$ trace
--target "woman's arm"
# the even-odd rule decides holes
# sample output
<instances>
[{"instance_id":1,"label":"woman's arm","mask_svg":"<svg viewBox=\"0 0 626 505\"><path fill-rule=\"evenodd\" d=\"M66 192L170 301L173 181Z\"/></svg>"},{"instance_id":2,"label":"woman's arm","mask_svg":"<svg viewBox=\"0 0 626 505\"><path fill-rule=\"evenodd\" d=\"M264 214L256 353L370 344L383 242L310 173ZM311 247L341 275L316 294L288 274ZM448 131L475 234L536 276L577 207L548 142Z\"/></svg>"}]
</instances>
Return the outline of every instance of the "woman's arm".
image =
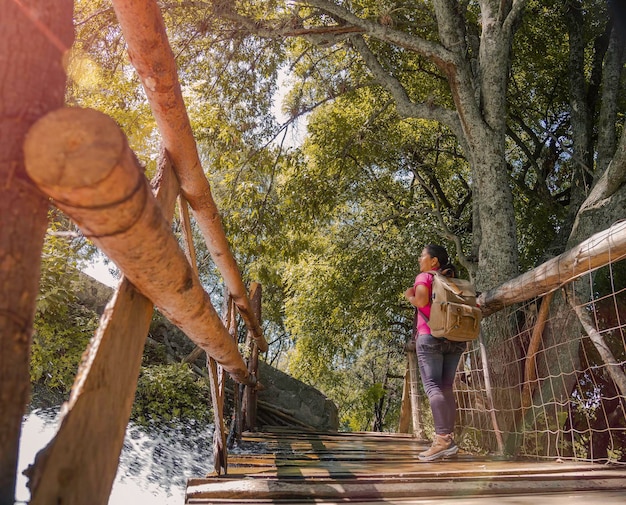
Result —
<instances>
[{"instance_id":1,"label":"woman's arm","mask_svg":"<svg viewBox=\"0 0 626 505\"><path fill-rule=\"evenodd\" d=\"M404 294L407 299L413 306L421 308L426 306L430 303L429 296L429 291L427 287L423 284L419 284L415 287L412 287L407 289Z\"/></svg>"}]
</instances>

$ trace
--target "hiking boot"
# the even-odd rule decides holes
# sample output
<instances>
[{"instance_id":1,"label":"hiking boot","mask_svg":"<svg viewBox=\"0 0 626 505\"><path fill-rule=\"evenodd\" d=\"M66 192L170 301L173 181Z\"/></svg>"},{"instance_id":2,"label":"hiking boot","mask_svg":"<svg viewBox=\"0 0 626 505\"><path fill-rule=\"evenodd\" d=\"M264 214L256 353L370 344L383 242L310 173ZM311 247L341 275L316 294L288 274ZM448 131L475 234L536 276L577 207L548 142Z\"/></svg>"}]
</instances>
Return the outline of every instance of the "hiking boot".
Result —
<instances>
[{"instance_id":1,"label":"hiking boot","mask_svg":"<svg viewBox=\"0 0 626 505\"><path fill-rule=\"evenodd\" d=\"M459 450L451 435L447 434L448 435L435 435L432 445L428 450L423 452L418 455L420 461L428 462L455 455Z\"/></svg>"}]
</instances>

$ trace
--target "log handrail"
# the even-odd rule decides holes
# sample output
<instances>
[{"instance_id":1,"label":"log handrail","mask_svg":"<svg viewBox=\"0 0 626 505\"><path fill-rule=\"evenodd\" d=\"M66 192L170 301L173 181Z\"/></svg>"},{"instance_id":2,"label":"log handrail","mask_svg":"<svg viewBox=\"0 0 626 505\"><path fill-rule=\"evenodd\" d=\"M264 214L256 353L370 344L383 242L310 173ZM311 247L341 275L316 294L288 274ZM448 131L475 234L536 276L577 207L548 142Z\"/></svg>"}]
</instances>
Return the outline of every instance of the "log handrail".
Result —
<instances>
[{"instance_id":1,"label":"log handrail","mask_svg":"<svg viewBox=\"0 0 626 505\"><path fill-rule=\"evenodd\" d=\"M54 199L56 206L68 214L84 233L117 264L127 278L175 324L228 371L235 380L241 383L254 383L234 341L222 323L200 281L187 260L153 196L122 131L111 118L95 110L75 108L63 108L44 116L30 130L24 146L26 166L29 175L42 191Z\"/></svg>"},{"instance_id":2,"label":"log handrail","mask_svg":"<svg viewBox=\"0 0 626 505\"><path fill-rule=\"evenodd\" d=\"M606 265L609 261L616 261L626 257L626 220L620 220L607 229L595 234L588 239L560 255L527 272L480 295L478 301L485 316L495 313L505 307L533 298L542 296L570 282L576 278L594 269Z\"/></svg>"},{"instance_id":3,"label":"log handrail","mask_svg":"<svg viewBox=\"0 0 626 505\"><path fill-rule=\"evenodd\" d=\"M254 313L237 265L231 252L211 190L209 183L203 171L194 137L183 99L174 58L167 36L162 16L156 1L146 0L141 2L125 0L111 0L127 44L129 57L140 78L162 137L163 143L171 159L180 183L182 194L189 204L206 242L209 251L247 327L251 331L260 350L265 353L268 346Z\"/></svg>"},{"instance_id":4,"label":"log handrail","mask_svg":"<svg viewBox=\"0 0 626 505\"><path fill-rule=\"evenodd\" d=\"M113 484L124 439L126 426L130 416L141 366L143 351L154 309L153 303L134 288L127 278L123 277L105 310L99 326L79 367L69 399L64 405L58 431L48 445L37 454L35 462L28 470L31 505L54 503L106 503ZM179 186L167 157L163 151L160 156L158 171L153 182L156 198L166 219L171 221ZM72 475L72 485L68 483L66 475Z\"/></svg>"}]
</instances>

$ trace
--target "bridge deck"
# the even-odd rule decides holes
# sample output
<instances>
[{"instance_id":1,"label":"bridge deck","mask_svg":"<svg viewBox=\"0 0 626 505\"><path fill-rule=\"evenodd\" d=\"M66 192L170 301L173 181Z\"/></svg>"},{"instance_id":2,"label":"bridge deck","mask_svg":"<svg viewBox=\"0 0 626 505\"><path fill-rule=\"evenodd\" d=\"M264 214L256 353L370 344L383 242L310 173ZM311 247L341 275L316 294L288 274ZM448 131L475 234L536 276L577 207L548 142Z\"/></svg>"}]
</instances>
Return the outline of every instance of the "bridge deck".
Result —
<instances>
[{"instance_id":1,"label":"bridge deck","mask_svg":"<svg viewBox=\"0 0 626 505\"><path fill-rule=\"evenodd\" d=\"M605 505L626 503L626 468L586 463L518 461L479 457L461 453L455 458L433 463L421 463L416 456L430 444L407 435L372 433L306 433L283 429L276 429L262 433L247 433L242 441L247 453L229 454L228 475L193 479L188 480L185 503L191 505L225 504L312 503L339 504L426 504L483 505L487 502L494 504L567 504L575 505L601 502Z\"/></svg>"}]
</instances>

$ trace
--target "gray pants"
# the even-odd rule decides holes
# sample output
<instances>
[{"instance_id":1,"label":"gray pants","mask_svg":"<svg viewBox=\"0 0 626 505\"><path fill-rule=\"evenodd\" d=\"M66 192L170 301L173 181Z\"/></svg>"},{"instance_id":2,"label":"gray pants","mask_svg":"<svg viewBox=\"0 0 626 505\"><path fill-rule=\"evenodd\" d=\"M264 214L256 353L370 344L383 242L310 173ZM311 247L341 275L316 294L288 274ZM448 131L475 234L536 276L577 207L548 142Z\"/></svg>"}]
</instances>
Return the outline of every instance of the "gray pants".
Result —
<instances>
[{"instance_id":1,"label":"gray pants","mask_svg":"<svg viewBox=\"0 0 626 505\"><path fill-rule=\"evenodd\" d=\"M417 337L416 348L419 368L422 382L430 403L435 427L436 434L443 435L453 433L456 415L456 403L452 388L456 371L460 358L466 347L466 342L454 342L441 338L434 337L429 334L422 334Z\"/></svg>"}]
</instances>

